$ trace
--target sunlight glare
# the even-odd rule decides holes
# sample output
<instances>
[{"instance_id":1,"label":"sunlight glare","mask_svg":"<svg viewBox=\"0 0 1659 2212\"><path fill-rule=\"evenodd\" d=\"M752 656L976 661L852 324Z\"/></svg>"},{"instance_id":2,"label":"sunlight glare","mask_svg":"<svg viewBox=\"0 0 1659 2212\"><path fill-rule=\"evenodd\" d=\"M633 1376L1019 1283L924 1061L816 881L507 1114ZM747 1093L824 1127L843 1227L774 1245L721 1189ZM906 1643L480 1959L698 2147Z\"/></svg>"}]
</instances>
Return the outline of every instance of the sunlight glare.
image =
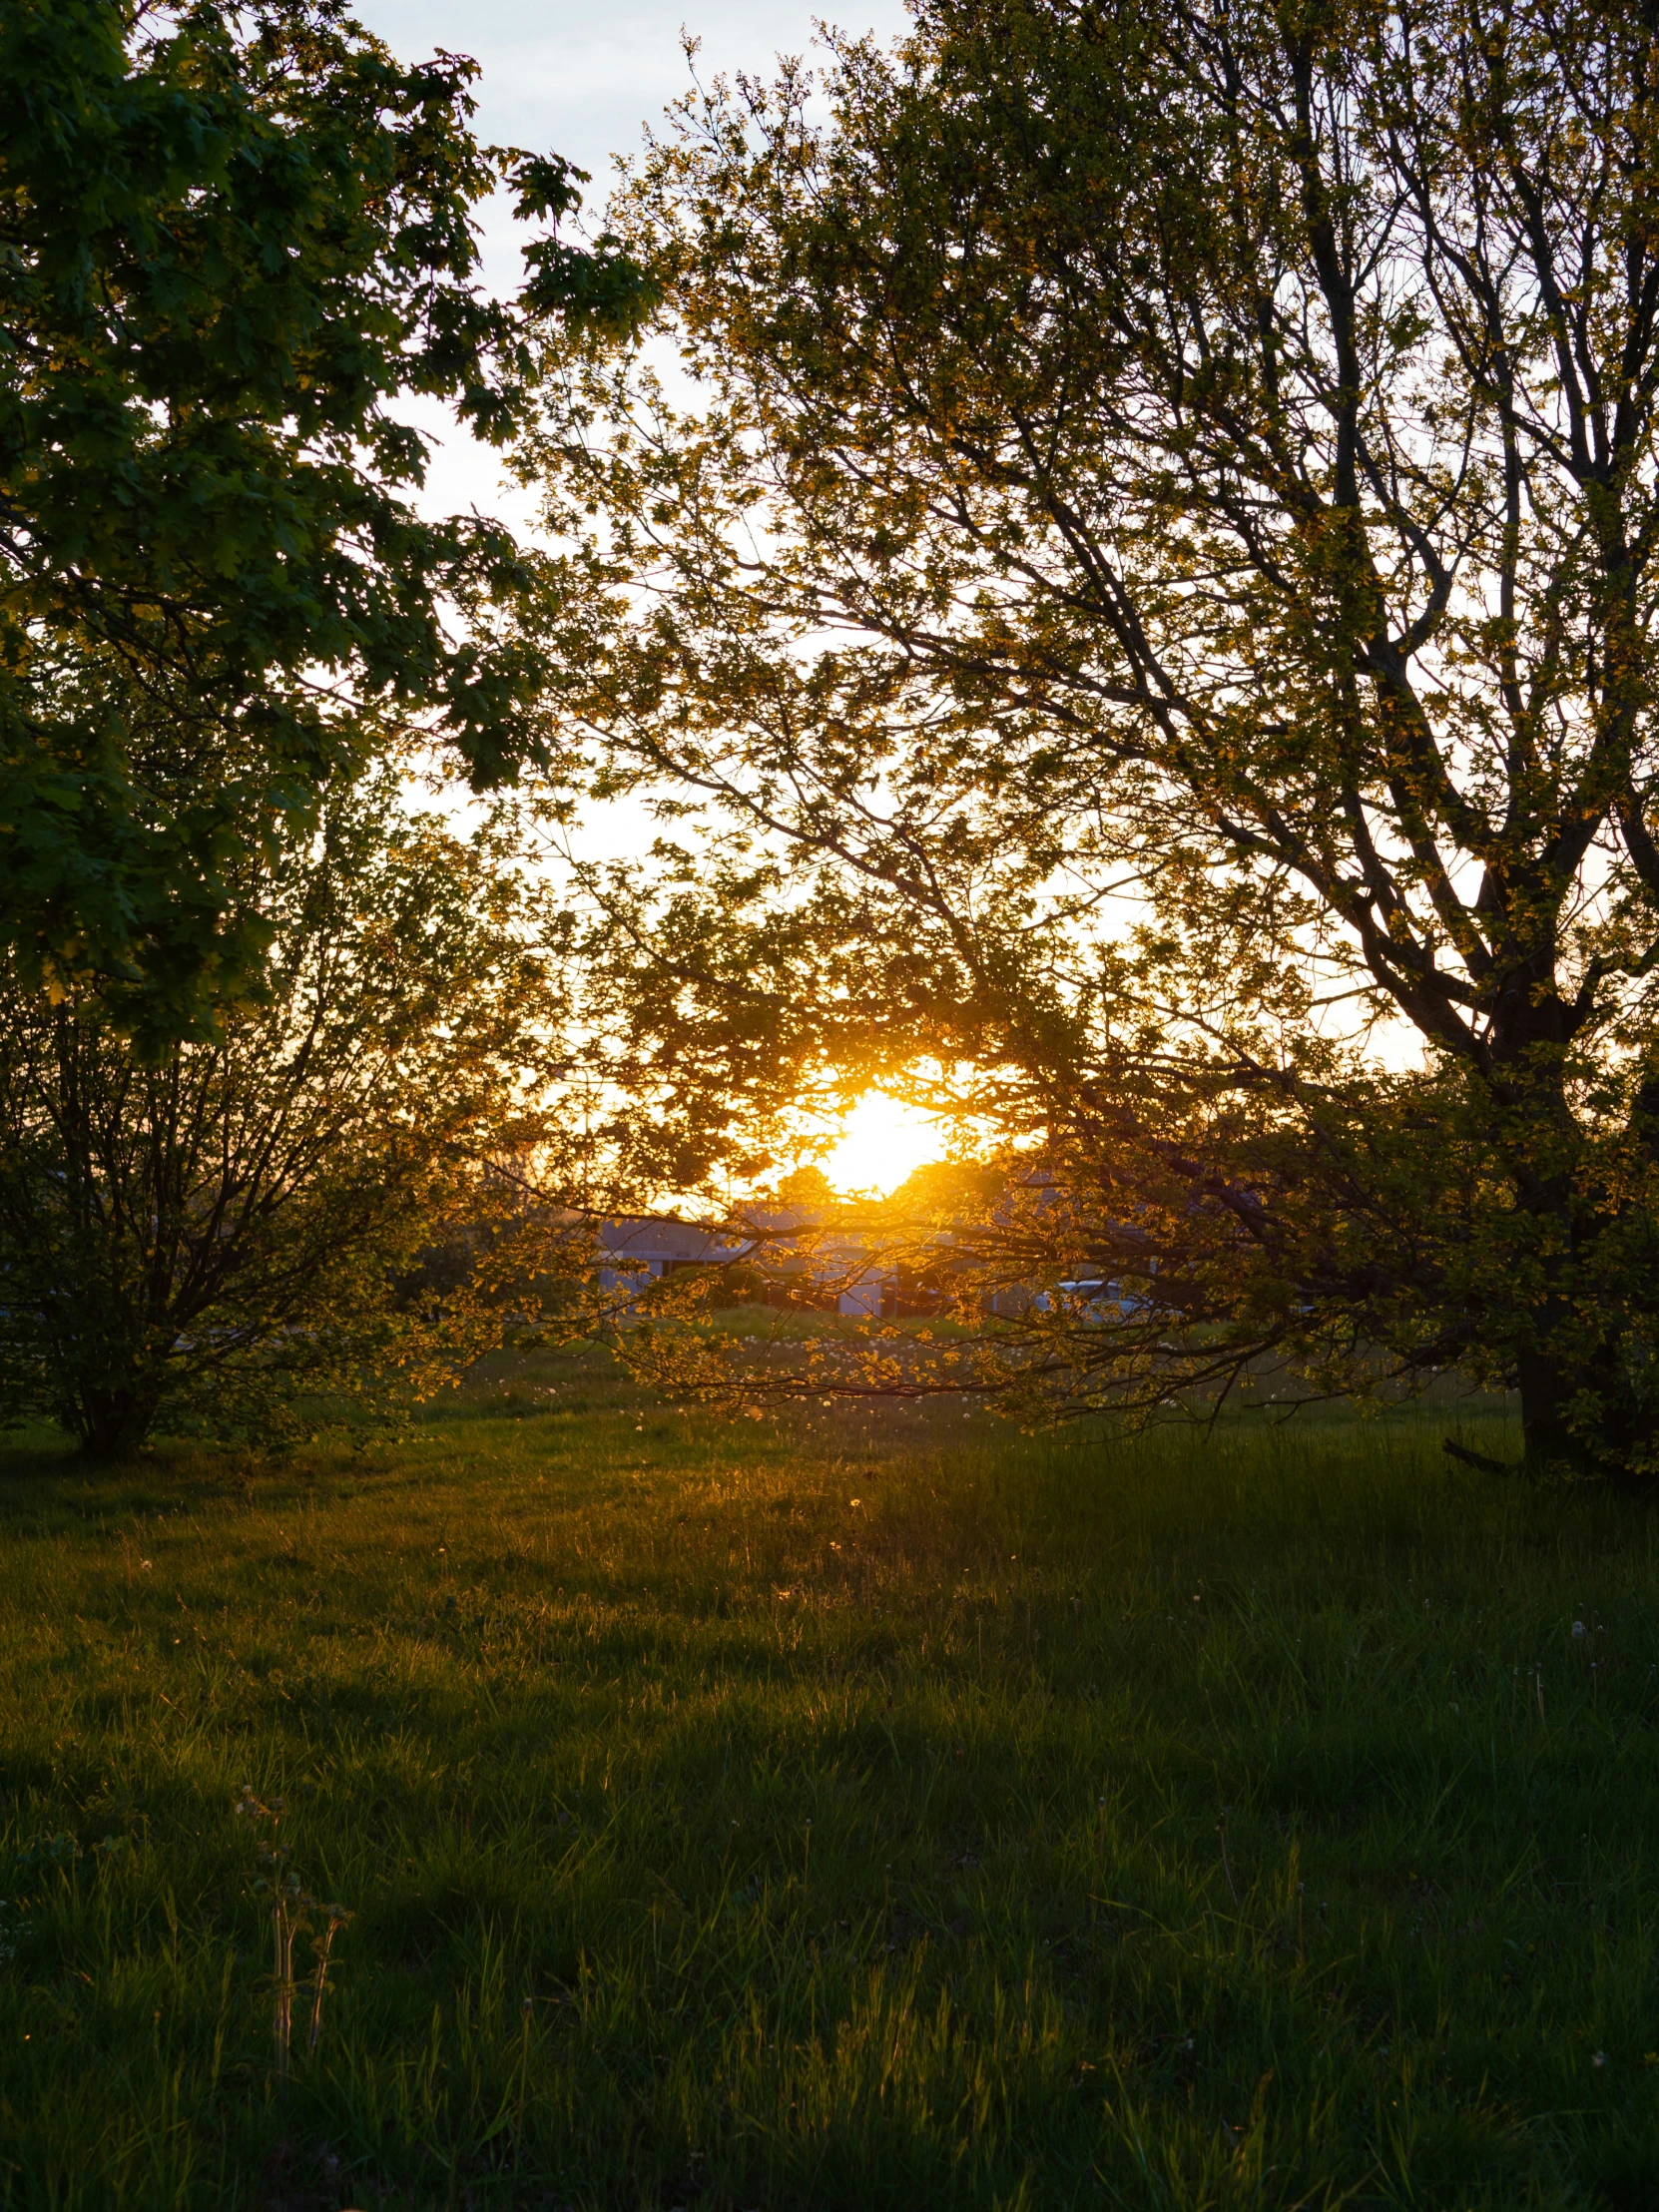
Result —
<instances>
[{"instance_id":1,"label":"sunlight glare","mask_svg":"<svg viewBox=\"0 0 1659 2212\"><path fill-rule=\"evenodd\" d=\"M832 1187L845 1192L874 1191L885 1195L898 1186L914 1169L939 1157L943 1150L942 1134L934 1120L908 1104L874 1091L866 1091L842 1121L842 1136L821 1164Z\"/></svg>"}]
</instances>

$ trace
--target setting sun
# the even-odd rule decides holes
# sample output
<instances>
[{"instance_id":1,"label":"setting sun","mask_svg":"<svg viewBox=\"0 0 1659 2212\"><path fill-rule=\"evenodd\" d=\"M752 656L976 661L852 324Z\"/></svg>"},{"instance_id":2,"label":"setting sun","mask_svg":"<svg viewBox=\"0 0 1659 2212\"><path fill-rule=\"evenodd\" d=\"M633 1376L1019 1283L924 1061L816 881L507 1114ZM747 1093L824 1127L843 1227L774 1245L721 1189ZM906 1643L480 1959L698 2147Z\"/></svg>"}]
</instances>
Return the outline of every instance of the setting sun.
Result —
<instances>
[{"instance_id":1,"label":"setting sun","mask_svg":"<svg viewBox=\"0 0 1659 2212\"><path fill-rule=\"evenodd\" d=\"M841 1139L821 1163L825 1173L836 1190L891 1192L916 1168L937 1157L943 1146L937 1122L914 1107L871 1090L844 1116Z\"/></svg>"}]
</instances>

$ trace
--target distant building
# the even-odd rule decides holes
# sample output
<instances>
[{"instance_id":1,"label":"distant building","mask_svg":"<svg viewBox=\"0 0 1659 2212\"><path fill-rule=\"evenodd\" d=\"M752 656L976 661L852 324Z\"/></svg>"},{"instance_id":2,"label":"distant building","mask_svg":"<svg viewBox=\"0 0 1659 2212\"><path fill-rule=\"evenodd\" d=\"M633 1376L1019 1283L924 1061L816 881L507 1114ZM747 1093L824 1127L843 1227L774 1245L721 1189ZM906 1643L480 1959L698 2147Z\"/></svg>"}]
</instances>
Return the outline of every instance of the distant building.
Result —
<instances>
[{"instance_id":1,"label":"distant building","mask_svg":"<svg viewBox=\"0 0 1659 2212\"><path fill-rule=\"evenodd\" d=\"M895 1261L869 1253L869 1240L855 1232L832 1230L818 1232L810 1218L793 1209L766 1209L751 1214L752 1235L704 1227L672 1216L626 1217L604 1222L599 1236L609 1264L601 1267L600 1282L604 1289L641 1288L683 1268L733 1267L752 1261L763 1264L782 1298L835 1309L848 1318L879 1319L897 1312L898 1271Z\"/></svg>"},{"instance_id":2,"label":"distant building","mask_svg":"<svg viewBox=\"0 0 1659 2212\"><path fill-rule=\"evenodd\" d=\"M604 1252L615 1263L601 1267L600 1282L605 1290L641 1286L683 1268L731 1265L749 1258L756 1250L755 1240L746 1241L669 1216L614 1219L603 1224L600 1239Z\"/></svg>"}]
</instances>

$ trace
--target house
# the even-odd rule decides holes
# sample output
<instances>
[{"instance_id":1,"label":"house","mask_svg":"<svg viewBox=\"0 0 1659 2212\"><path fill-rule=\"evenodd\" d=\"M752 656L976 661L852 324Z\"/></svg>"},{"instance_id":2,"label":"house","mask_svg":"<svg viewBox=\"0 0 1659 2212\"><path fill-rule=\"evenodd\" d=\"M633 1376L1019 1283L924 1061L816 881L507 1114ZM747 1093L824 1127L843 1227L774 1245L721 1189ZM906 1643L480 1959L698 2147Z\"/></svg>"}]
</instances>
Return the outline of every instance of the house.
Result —
<instances>
[{"instance_id":1,"label":"house","mask_svg":"<svg viewBox=\"0 0 1659 2212\"><path fill-rule=\"evenodd\" d=\"M601 1266L600 1283L604 1289L639 1288L683 1268L731 1265L749 1258L756 1248L754 1240L745 1240L670 1216L612 1219L601 1225L600 1242L608 1264Z\"/></svg>"},{"instance_id":2,"label":"house","mask_svg":"<svg viewBox=\"0 0 1659 2212\"><path fill-rule=\"evenodd\" d=\"M606 1290L640 1289L680 1269L735 1266L751 1260L764 1267L786 1303L793 1294L806 1304L831 1306L848 1318L877 1319L896 1311L898 1272L894 1262L870 1251L869 1240L856 1231L818 1230L810 1217L795 1209L768 1208L751 1213L739 1230L711 1228L668 1216L614 1218L601 1225L600 1240L605 1259L599 1278Z\"/></svg>"}]
</instances>

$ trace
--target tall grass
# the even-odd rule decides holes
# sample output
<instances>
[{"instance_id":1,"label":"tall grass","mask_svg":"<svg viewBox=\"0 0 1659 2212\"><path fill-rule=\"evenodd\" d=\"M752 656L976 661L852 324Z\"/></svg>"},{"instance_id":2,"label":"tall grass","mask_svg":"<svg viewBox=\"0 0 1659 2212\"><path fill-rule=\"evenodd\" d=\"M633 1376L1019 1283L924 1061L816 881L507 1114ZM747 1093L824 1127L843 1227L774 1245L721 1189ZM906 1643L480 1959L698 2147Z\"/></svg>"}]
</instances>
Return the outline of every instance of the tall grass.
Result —
<instances>
[{"instance_id":1,"label":"tall grass","mask_svg":"<svg viewBox=\"0 0 1659 2212\"><path fill-rule=\"evenodd\" d=\"M643 1404L598 1365L549 1361L495 1376L398 1445L319 1450L281 1471L185 1453L91 1479L47 1444L9 1458L0 1527L0 2204L35 2207L1633 2207L1659 2204L1659 2023L1655 1968L1659 1624L1651 1517L1584 1492L1532 1490L1454 1469L1437 1449L1447 1410L1121 1443L1024 1439L954 1411L727 1422ZM282 1801L293 1878L355 1913L335 1942L317 2048L273 2063L269 1909L239 1795ZM1490 1449L1501 1413L1463 1424Z\"/></svg>"}]
</instances>

